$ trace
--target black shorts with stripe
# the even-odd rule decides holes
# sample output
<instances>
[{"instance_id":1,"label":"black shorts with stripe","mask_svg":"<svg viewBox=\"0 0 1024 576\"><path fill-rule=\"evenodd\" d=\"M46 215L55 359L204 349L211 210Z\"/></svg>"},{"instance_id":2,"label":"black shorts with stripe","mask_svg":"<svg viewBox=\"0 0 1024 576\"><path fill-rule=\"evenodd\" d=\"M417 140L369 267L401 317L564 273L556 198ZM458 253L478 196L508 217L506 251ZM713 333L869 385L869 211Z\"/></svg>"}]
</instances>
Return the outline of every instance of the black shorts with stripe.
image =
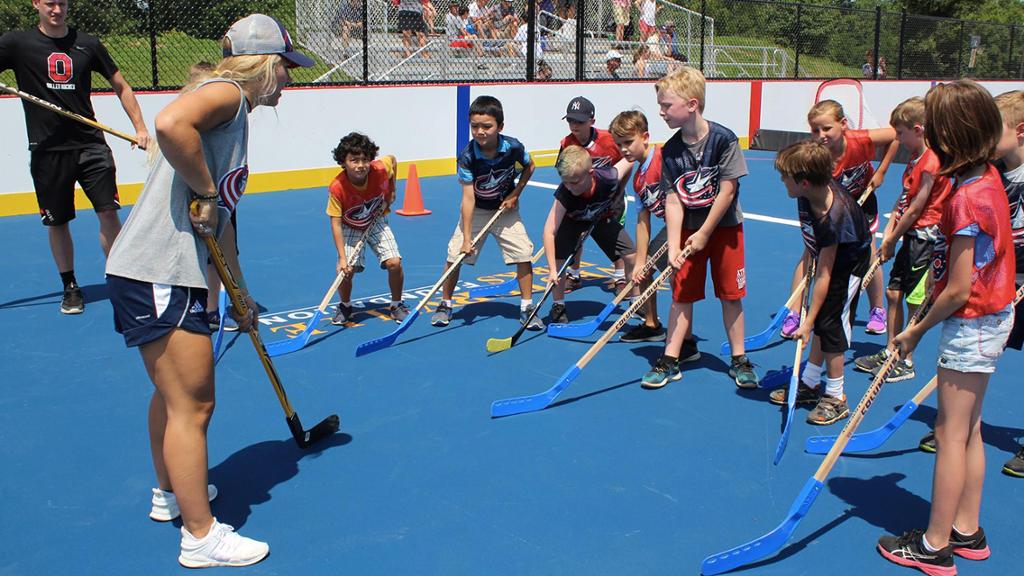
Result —
<instances>
[{"instance_id":1,"label":"black shorts with stripe","mask_svg":"<svg viewBox=\"0 0 1024 576\"><path fill-rule=\"evenodd\" d=\"M870 248L865 248L856 262L838 266L834 265L831 273L829 287L824 301L814 323L814 336L818 338L823 353L840 354L849 349L851 343L853 318L857 306L861 281L868 268L870 259Z\"/></svg>"},{"instance_id":2,"label":"black shorts with stripe","mask_svg":"<svg viewBox=\"0 0 1024 576\"><path fill-rule=\"evenodd\" d=\"M108 275L106 279L109 296L114 313L115 330L124 336L127 347L140 346L159 339L178 328L194 333L207 335L211 334L206 313L207 289L159 284Z\"/></svg>"},{"instance_id":3,"label":"black shorts with stripe","mask_svg":"<svg viewBox=\"0 0 1024 576\"><path fill-rule=\"evenodd\" d=\"M80 149L52 151L36 150L31 153L30 168L42 222L46 226L60 226L75 218L75 182L79 183L96 212L120 209L114 160L110 148L105 144L92 144Z\"/></svg>"}]
</instances>

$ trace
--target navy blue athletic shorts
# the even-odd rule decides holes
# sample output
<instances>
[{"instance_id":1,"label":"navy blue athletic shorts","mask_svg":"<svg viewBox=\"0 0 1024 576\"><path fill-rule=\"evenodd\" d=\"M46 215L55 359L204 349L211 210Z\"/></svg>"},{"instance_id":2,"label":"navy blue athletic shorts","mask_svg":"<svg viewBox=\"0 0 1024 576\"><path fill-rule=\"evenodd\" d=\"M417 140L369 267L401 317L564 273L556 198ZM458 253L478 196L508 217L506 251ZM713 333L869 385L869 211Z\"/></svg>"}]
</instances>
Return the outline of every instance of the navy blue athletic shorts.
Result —
<instances>
[{"instance_id":1,"label":"navy blue athletic shorts","mask_svg":"<svg viewBox=\"0 0 1024 576\"><path fill-rule=\"evenodd\" d=\"M124 336L127 347L139 346L162 338L177 327L194 333L207 335L211 334L206 313L207 289L150 283L116 276L108 275L106 279L110 301L113 307L115 330Z\"/></svg>"}]
</instances>

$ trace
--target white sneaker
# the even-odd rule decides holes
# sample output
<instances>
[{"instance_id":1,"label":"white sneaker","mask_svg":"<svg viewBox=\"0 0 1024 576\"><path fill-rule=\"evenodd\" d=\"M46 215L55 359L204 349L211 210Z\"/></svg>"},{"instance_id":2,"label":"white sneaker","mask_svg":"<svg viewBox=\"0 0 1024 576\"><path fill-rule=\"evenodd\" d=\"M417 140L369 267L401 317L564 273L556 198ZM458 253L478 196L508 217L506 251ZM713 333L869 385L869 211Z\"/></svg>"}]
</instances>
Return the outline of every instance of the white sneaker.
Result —
<instances>
[{"instance_id":1,"label":"white sneaker","mask_svg":"<svg viewBox=\"0 0 1024 576\"><path fill-rule=\"evenodd\" d=\"M232 526L220 523L214 518L210 531L203 539L197 539L182 526L181 550L178 561L181 565L190 568L198 568L222 566L246 566L262 561L269 553L269 545L237 534Z\"/></svg>"},{"instance_id":2,"label":"white sneaker","mask_svg":"<svg viewBox=\"0 0 1024 576\"><path fill-rule=\"evenodd\" d=\"M176 496L171 492L164 491L158 488L152 488L153 495L151 500L152 508L149 516L152 520L162 522L172 521L180 516L180 510L176 500ZM208 497L209 501L213 501L218 495L218 491L215 485L209 483L208 488Z\"/></svg>"}]
</instances>

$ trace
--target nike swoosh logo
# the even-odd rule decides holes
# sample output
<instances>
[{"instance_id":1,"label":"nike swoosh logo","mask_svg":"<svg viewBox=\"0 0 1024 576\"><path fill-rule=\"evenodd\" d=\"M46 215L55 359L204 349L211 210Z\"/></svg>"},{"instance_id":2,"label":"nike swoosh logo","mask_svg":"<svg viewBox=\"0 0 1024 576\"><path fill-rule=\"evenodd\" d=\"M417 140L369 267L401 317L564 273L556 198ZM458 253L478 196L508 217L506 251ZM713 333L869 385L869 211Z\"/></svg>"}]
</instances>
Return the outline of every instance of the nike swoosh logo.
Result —
<instances>
[{"instance_id":1,"label":"nike swoosh logo","mask_svg":"<svg viewBox=\"0 0 1024 576\"><path fill-rule=\"evenodd\" d=\"M929 265L930 264L925 264L925 265L917 267L913 267L912 265L912 271L916 272L917 271L921 270L928 267Z\"/></svg>"}]
</instances>

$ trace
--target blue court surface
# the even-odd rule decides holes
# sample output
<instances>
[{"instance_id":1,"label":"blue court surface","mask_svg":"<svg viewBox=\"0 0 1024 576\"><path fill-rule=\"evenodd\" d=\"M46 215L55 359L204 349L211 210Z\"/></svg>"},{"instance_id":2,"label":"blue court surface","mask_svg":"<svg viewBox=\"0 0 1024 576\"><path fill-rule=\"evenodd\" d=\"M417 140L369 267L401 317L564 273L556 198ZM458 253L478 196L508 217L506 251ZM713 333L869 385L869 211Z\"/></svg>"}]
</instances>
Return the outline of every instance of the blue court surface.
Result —
<instances>
[{"instance_id":1,"label":"blue court surface","mask_svg":"<svg viewBox=\"0 0 1024 576\"><path fill-rule=\"evenodd\" d=\"M740 391L727 375L728 359L716 355L724 337L719 304L712 298L696 306L696 329L703 357L685 368L683 379L655 392L641 389L639 381L662 347L609 342L550 409L493 420L488 413L493 400L547 390L598 338L567 342L530 332L512 349L492 356L485 351L486 339L511 336L518 327L518 297L493 298L460 307L448 328L430 327L428 311L390 348L356 359L355 346L396 328L386 316L386 275L373 265L356 279L360 326L337 328L325 320L305 350L273 359L288 394L307 427L336 411L342 418L341 432L306 453L295 447L267 377L247 337L228 335L217 371L218 405L210 431L210 478L220 489L213 514L249 536L270 542L272 553L263 563L231 573L299 575L395 575L698 574L703 557L754 539L779 524L822 457L802 452L808 436L840 433L841 424L822 429L805 424L806 409L798 410L788 450L779 466L771 465L784 413L767 402L767 391ZM146 429L146 408L152 388L137 351L126 349L114 330L93 214L83 211L72 226L88 309L74 318L58 314L59 285L43 231L33 216L0 219L0 241L6 248L0 281L0 316L3 328L0 439L0 575L69 574L177 574L178 528L147 519L152 474ZM738 574L908 574L874 552L877 536L927 524L933 457L916 449L936 413L932 397L879 451L840 458L818 499L781 553ZM333 279L336 257L325 212L325 188L246 196L239 212L240 251L249 286L265 310L261 334L269 344L301 329ZM794 201L787 199L767 153L748 152L751 175L742 181L749 294L745 301L747 335L763 330L788 294L791 269L802 248ZM960 574L1016 574L1023 556L1016 537L1024 504L1024 482L999 473L1024 433L1020 385L1024 356L1010 350L992 380L985 407L988 472L982 519L994 553L986 563L957 559ZM421 180L430 217L389 217L403 254L409 306L441 275L447 241L456 223L460 191L452 175ZM919 348L917 379L885 386L860 429L879 427L934 374L936 334L928 334ZM567 297L571 320L591 319L614 295L605 288L611 266L593 243L587 243L585 288ZM528 186L522 200L522 215L537 247L551 201L552 187ZM491 240L475 268L464 268L462 282L486 285L512 276ZM780 341L751 355L761 374L792 362L794 343ZM856 354L875 351L885 339L863 333L867 304L862 296L854 340ZM892 206L903 166L896 165L880 193L882 206ZM852 407L868 384L868 376L848 370L846 380ZM535 174L536 183L557 183L553 167ZM670 297L663 290L658 303L665 320Z\"/></svg>"}]
</instances>

